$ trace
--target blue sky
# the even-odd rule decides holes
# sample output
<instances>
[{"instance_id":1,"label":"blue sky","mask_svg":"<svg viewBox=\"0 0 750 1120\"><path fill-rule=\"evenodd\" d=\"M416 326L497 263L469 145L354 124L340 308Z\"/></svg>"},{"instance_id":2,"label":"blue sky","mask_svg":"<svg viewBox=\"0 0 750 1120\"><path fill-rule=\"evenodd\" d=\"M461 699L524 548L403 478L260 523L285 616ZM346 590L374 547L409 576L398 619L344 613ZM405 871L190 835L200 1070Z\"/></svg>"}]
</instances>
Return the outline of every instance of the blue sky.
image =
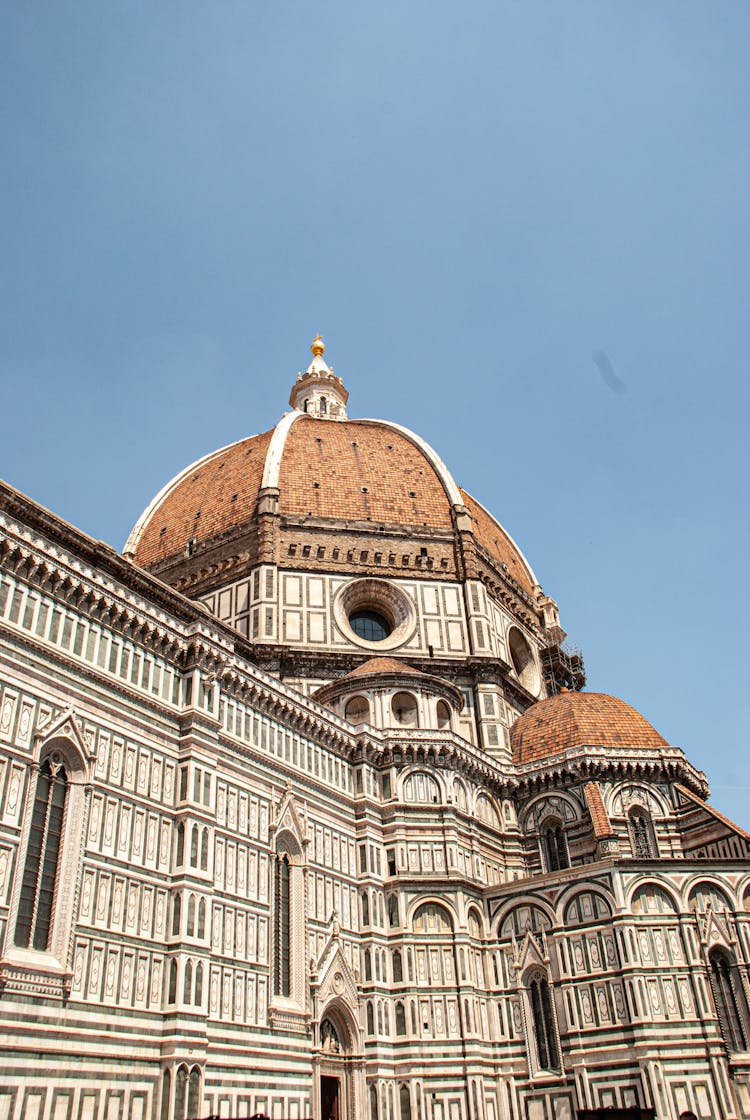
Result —
<instances>
[{"instance_id":1,"label":"blue sky","mask_svg":"<svg viewBox=\"0 0 750 1120\"><path fill-rule=\"evenodd\" d=\"M750 9L746 3L407 2L50 2L6 3L0 45L0 123L3 157L0 266L3 474L10 482L94 536L121 547L140 511L166 480L198 455L276 423L317 330L351 393L350 415L390 417L413 428L437 448L459 482L492 510L522 546L586 660L590 689L622 695L709 775L715 804L749 828L747 577L748 147L746 133Z\"/></svg>"}]
</instances>

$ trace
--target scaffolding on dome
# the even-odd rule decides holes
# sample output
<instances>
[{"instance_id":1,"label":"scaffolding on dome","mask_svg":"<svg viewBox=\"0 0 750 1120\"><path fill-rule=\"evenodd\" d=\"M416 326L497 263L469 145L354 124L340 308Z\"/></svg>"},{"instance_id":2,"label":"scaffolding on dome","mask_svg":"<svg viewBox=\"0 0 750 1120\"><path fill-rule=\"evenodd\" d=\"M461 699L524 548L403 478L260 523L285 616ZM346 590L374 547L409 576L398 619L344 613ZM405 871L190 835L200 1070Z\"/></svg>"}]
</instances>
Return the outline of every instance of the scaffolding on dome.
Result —
<instances>
[{"instance_id":1,"label":"scaffolding on dome","mask_svg":"<svg viewBox=\"0 0 750 1120\"><path fill-rule=\"evenodd\" d=\"M553 644L548 646L541 651L541 663L548 695L555 695L564 690L573 691L580 691L584 688L586 681L586 676L582 654L580 650L574 647L565 648L562 644Z\"/></svg>"}]
</instances>

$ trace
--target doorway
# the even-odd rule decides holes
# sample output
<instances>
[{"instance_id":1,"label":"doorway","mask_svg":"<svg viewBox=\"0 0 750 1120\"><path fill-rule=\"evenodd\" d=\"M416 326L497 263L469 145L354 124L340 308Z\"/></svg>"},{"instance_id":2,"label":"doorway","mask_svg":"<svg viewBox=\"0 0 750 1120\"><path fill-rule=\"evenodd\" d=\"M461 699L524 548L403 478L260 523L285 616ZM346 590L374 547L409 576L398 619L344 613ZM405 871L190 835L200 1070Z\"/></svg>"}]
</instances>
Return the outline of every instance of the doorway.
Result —
<instances>
[{"instance_id":1,"label":"doorway","mask_svg":"<svg viewBox=\"0 0 750 1120\"><path fill-rule=\"evenodd\" d=\"M340 1120L339 1104L340 1092L340 1083L338 1078L330 1076L321 1076L320 1081L321 1109L321 1120Z\"/></svg>"}]
</instances>

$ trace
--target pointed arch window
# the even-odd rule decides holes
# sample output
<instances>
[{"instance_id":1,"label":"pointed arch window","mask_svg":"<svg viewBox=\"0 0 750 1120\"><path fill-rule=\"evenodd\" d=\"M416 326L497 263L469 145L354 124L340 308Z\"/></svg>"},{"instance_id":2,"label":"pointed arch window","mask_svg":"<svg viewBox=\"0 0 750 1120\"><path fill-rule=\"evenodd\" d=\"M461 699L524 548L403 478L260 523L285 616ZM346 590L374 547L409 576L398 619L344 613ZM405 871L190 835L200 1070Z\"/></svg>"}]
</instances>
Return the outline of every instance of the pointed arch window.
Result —
<instances>
[{"instance_id":1,"label":"pointed arch window","mask_svg":"<svg viewBox=\"0 0 750 1120\"><path fill-rule=\"evenodd\" d=\"M177 980L177 963L174 959L170 962L167 999L168 1004L173 1004L176 1002Z\"/></svg>"},{"instance_id":2,"label":"pointed arch window","mask_svg":"<svg viewBox=\"0 0 750 1120\"><path fill-rule=\"evenodd\" d=\"M395 1012L396 1034L398 1036L406 1036L406 1022L404 1004L400 1001L395 1004Z\"/></svg>"},{"instance_id":3,"label":"pointed arch window","mask_svg":"<svg viewBox=\"0 0 750 1120\"><path fill-rule=\"evenodd\" d=\"M528 983L529 999L533 1029L533 1046L537 1065L540 1070L545 1071L560 1069L559 1050L551 990L547 976L541 972L531 974Z\"/></svg>"},{"instance_id":4,"label":"pointed arch window","mask_svg":"<svg viewBox=\"0 0 750 1120\"><path fill-rule=\"evenodd\" d=\"M720 949L713 949L709 955L710 977L712 990L721 1032L728 1050L733 1051L746 1051L748 1047L748 1011L740 977L735 966L726 953Z\"/></svg>"},{"instance_id":5,"label":"pointed arch window","mask_svg":"<svg viewBox=\"0 0 750 1120\"><path fill-rule=\"evenodd\" d=\"M180 932L181 920L181 895L177 892L174 897L172 919L172 936L178 936Z\"/></svg>"},{"instance_id":6,"label":"pointed arch window","mask_svg":"<svg viewBox=\"0 0 750 1120\"><path fill-rule=\"evenodd\" d=\"M290 937L291 931L290 908L290 861L287 853L277 853L275 874L275 990L277 995L289 997L291 993L291 952Z\"/></svg>"},{"instance_id":7,"label":"pointed arch window","mask_svg":"<svg viewBox=\"0 0 750 1120\"><path fill-rule=\"evenodd\" d=\"M192 989L192 983L193 971L192 964L189 960L185 965L185 969L183 983L183 1002L187 1004L191 1003Z\"/></svg>"},{"instance_id":8,"label":"pointed arch window","mask_svg":"<svg viewBox=\"0 0 750 1120\"><path fill-rule=\"evenodd\" d=\"M39 769L33 807L15 931L15 945L46 952L49 943L56 885L58 877L68 788L68 776L60 755L54 754L45 760Z\"/></svg>"},{"instance_id":9,"label":"pointed arch window","mask_svg":"<svg viewBox=\"0 0 750 1120\"><path fill-rule=\"evenodd\" d=\"M188 1070L186 1066L182 1065L178 1068L175 1080L174 1111L174 1120L185 1120L185 1113L187 1090L188 1076Z\"/></svg>"},{"instance_id":10,"label":"pointed arch window","mask_svg":"<svg viewBox=\"0 0 750 1120\"><path fill-rule=\"evenodd\" d=\"M187 1116L190 1118L198 1117L200 1113L201 1070L197 1065L191 1069L188 1081Z\"/></svg>"},{"instance_id":11,"label":"pointed arch window","mask_svg":"<svg viewBox=\"0 0 750 1120\"><path fill-rule=\"evenodd\" d=\"M194 894L190 894L188 902L187 919L186 934L190 937L194 936L195 929L196 907L196 898Z\"/></svg>"},{"instance_id":12,"label":"pointed arch window","mask_svg":"<svg viewBox=\"0 0 750 1120\"><path fill-rule=\"evenodd\" d=\"M410 1094L408 1085L402 1084L399 1091L400 1120L411 1120L412 1115Z\"/></svg>"},{"instance_id":13,"label":"pointed arch window","mask_svg":"<svg viewBox=\"0 0 750 1120\"><path fill-rule=\"evenodd\" d=\"M647 810L637 806L630 813L628 819L628 828L633 856L637 859L653 859L656 852L652 819Z\"/></svg>"},{"instance_id":14,"label":"pointed arch window","mask_svg":"<svg viewBox=\"0 0 750 1120\"><path fill-rule=\"evenodd\" d=\"M568 849L562 822L557 818L549 819L543 824L540 835L542 853L545 870L551 872L568 868L570 864Z\"/></svg>"},{"instance_id":15,"label":"pointed arch window","mask_svg":"<svg viewBox=\"0 0 750 1120\"><path fill-rule=\"evenodd\" d=\"M160 1120L169 1120L169 1109L170 1099L171 1079L170 1070L164 1069L162 1076L161 1098L160 1111Z\"/></svg>"}]
</instances>

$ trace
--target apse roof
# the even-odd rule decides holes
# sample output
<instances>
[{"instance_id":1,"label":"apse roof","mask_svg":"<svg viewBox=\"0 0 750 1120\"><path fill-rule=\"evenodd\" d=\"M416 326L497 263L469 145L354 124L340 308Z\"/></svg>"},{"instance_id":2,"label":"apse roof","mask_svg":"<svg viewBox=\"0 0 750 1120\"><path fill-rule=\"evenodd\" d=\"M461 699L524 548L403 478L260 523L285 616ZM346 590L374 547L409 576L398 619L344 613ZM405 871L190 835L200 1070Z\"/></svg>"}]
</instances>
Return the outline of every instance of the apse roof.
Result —
<instances>
[{"instance_id":1,"label":"apse roof","mask_svg":"<svg viewBox=\"0 0 750 1120\"><path fill-rule=\"evenodd\" d=\"M662 748L668 746L667 742L641 714L625 702L613 696L600 693L564 691L556 695L537 702L515 721L510 730L511 746L515 763L520 764L542 760L570 749L591 746L615 748Z\"/></svg>"}]
</instances>

